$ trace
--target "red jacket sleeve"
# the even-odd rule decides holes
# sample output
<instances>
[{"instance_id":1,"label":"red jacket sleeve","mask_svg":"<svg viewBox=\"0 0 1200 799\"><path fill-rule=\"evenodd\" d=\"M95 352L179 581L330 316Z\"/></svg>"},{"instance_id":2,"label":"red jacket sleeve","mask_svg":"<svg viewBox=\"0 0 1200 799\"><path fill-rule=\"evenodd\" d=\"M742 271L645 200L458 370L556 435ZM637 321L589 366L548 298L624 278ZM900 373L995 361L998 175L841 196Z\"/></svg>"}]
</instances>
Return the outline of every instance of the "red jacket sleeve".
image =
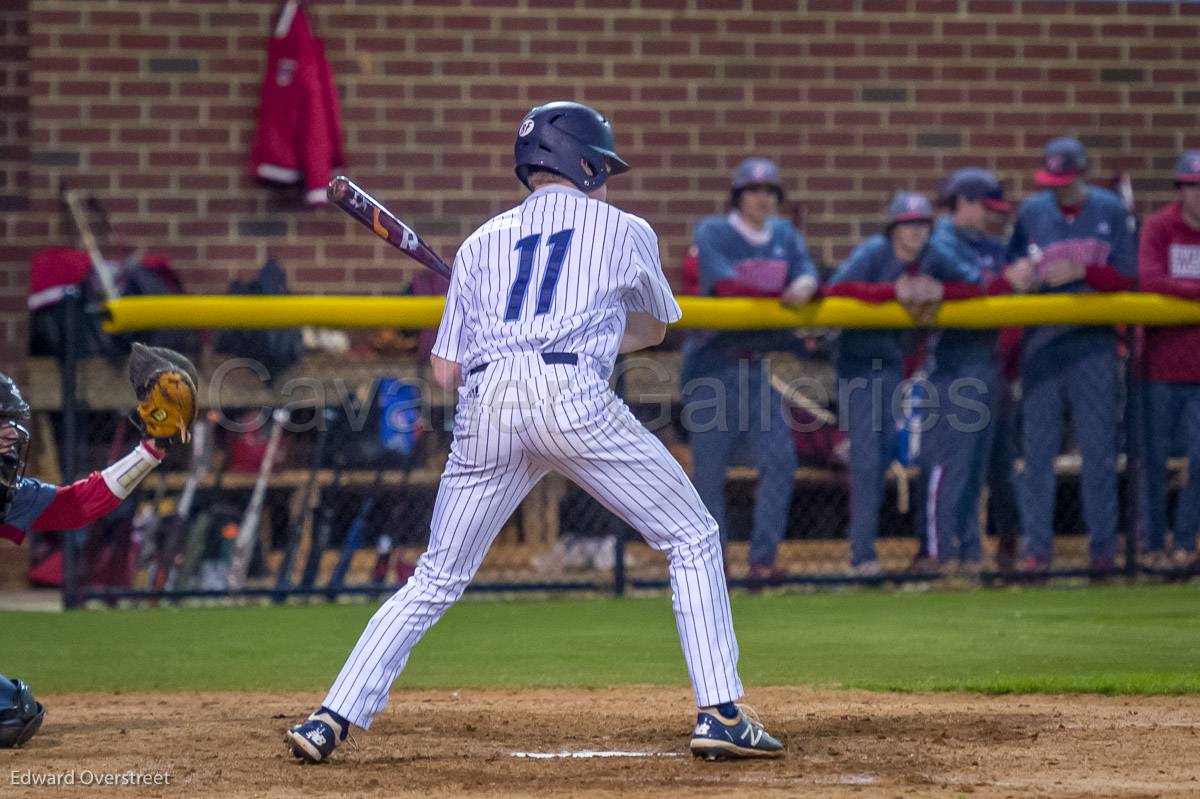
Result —
<instances>
[{"instance_id":1,"label":"red jacket sleeve","mask_svg":"<svg viewBox=\"0 0 1200 799\"><path fill-rule=\"evenodd\" d=\"M1200 300L1200 281L1179 279L1170 277L1168 263L1169 238L1159 217L1152 216L1143 230L1139 248L1138 262L1140 289L1145 292L1164 294L1192 300Z\"/></svg>"},{"instance_id":2,"label":"red jacket sleeve","mask_svg":"<svg viewBox=\"0 0 1200 799\"><path fill-rule=\"evenodd\" d=\"M822 295L830 297L850 297L864 302L879 303L896 299L895 287L894 283L881 283L865 281L844 281L822 288Z\"/></svg>"},{"instance_id":3,"label":"red jacket sleeve","mask_svg":"<svg viewBox=\"0 0 1200 799\"><path fill-rule=\"evenodd\" d=\"M58 487L54 498L46 509L34 522L30 529L34 531L48 531L71 530L88 525L114 509L121 503L121 499L112 493L99 472L93 472L87 477L66 486Z\"/></svg>"},{"instance_id":4,"label":"red jacket sleeve","mask_svg":"<svg viewBox=\"0 0 1200 799\"><path fill-rule=\"evenodd\" d=\"M960 282L945 282L943 285L943 300L954 300L972 298L981 296L985 293L983 288L975 284Z\"/></svg>"},{"instance_id":5,"label":"red jacket sleeve","mask_svg":"<svg viewBox=\"0 0 1200 799\"><path fill-rule=\"evenodd\" d=\"M1093 290L1101 292L1115 292L1132 290L1136 284L1133 279L1122 274L1114 267L1107 264L1088 264L1085 268L1085 281Z\"/></svg>"},{"instance_id":6,"label":"red jacket sleeve","mask_svg":"<svg viewBox=\"0 0 1200 799\"><path fill-rule=\"evenodd\" d=\"M719 297L766 297L773 298L778 297L779 293L752 286L735 279L727 279L716 282L713 286L713 295Z\"/></svg>"}]
</instances>

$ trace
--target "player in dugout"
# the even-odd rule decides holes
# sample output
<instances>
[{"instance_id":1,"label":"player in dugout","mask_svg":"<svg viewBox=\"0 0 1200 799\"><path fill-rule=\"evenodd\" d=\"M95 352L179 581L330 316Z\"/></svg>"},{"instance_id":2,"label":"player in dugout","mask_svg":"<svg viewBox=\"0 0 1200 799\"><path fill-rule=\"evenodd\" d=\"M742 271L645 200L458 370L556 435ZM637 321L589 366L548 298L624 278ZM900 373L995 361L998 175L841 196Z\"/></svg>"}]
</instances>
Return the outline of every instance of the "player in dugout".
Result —
<instances>
[{"instance_id":1,"label":"player in dugout","mask_svg":"<svg viewBox=\"0 0 1200 799\"><path fill-rule=\"evenodd\" d=\"M1036 577L1050 571L1053 555L1053 519L1056 489L1055 459L1063 445L1063 414L1069 409L1075 440L1082 455L1081 488L1085 525L1089 535L1090 574L1101 580L1114 569L1118 512L1116 463L1119 404L1117 336L1113 325L1053 325L1026 328L1023 338L1021 364L1024 470L1019 481L1023 535L1023 571ZM1020 203L1008 251L1010 258L1030 257L1036 272L1035 293L1070 293L1129 290L1135 285L1136 247L1133 221L1115 193L1084 182L1089 160L1082 142L1063 136L1048 143L1034 181L1045 189Z\"/></svg>"},{"instance_id":2,"label":"player in dugout","mask_svg":"<svg viewBox=\"0 0 1200 799\"><path fill-rule=\"evenodd\" d=\"M841 332L835 363L838 380L839 426L848 432L850 443L850 575L860 577L878 577L882 572L875 547L884 493L886 471L893 458L897 427L895 405L904 370L904 363L917 337L903 330L848 329ZM920 193L903 191L895 193L888 205L884 229L861 242L830 278L825 291L828 296L848 296L871 303L900 299L917 319L928 321L942 299L941 287L918 273L934 217L930 201Z\"/></svg>"},{"instance_id":3,"label":"player in dugout","mask_svg":"<svg viewBox=\"0 0 1200 799\"><path fill-rule=\"evenodd\" d=\"M999 330L938 329L932 332L926 359L932 403L922 455L927 481L925 511L924 550L941 571L954 570L970 578L982 571L983 551L979 525L979 503L992 454L1004 388L998 356ZM1009 264L1004 243L986 233L987 212L1007 208L1002 186L994 174L976 166L956 170L944 184L938 203L949 212L936 221L922 259L922 271L959 284L945 287L949 296L1022 292L1032 288L1034 277L1031 261L1023 257Z\"/></svg>"},{"instance_id":4,"label":"player in dugout","mask_svg":"<svg viewBox=\"0 0 1200 799\"><path fill-rule=\"evenodd\" d=\"M1196 553L1197 529L1200 525L1200 363L1195 354L1200 351L1200 326L1146 327L1144 361L1149 409L1146 442L1146 499L1147 533L1145 565L1153 570L1183 573L1195 571L1200 565L1200 555ZM1141 231L1138 266L1141 290L1200 301L1200 150L1189 150L1179 155L1174 176L1177 199L1150 215ZM1179 494L1174 518L1172 546L1167 546L1167 464L1173 440L1183 442L1188 461L1188 482Z\"/></svg>"},{"instance_id":5,"label":"player in dugout","mask_svg":"<svg viewBox=\"0 0 1200 799\"><path fill-rule=\"evenodd\" d=\"M0 372L0 537L20 546L28 532L71 530L88 525L116 508L165 457L164 447L173 442L186 442L196 411L196 371L187 359L174 351L135 344L129 365L129 375L138 399L135 419L144 437L129 454L104 469L66 486L55 486L24 475L31 436L26 427L31 411L14 380ZM27 683L0 675L0 749L22 746L41 728L46 709L34 699Z\"/></svg>"},{"instance_id":6,"label":"player in dugout","mask_svg":"<svg viewBox=\"0 0 1200 799\"><path fill-rule=\"evenodd\" d=\"M748 588L755 590L778 581L784 574L776 565L777 550L785 534L793 493L797 460L792 432L787 420L783 396L770 385L768 352L796 348L796 339L788 332L704 331L689 337L681 378L685 396L684 423L689 432L693 458L695 487L720 526L723 542L728 539L725 499L727 469L739 443L745 442L759 473L749 550ZM765 158L748 158L738 165L732 177L729 214L703 218L696 226L694 237L699 259L700 294L709 296L771 297L792 308L811 300L817 289L816 271L803 238L789 222L776 214L785 195L777 164Z\"/></svg>"}]
</instances>

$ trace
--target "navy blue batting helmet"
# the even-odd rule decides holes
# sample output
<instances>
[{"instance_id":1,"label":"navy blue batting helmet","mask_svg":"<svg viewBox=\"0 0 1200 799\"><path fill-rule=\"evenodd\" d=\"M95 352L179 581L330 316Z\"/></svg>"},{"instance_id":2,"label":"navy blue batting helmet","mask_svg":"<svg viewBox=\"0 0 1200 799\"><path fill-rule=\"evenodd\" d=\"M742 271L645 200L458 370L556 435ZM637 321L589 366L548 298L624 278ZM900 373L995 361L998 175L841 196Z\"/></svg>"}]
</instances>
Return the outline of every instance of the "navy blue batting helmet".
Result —
<instances>
[{"instance_id":1,"label":"navy blue batting helmet","mask_svg":"<svg viewBox=\"0 0 1200 799\"><path fill-rule=\"evenodd\" d=\"M629 169L629 165L616 154L611 126L606 118L593 108L576 102L556 101L533 108L523 119L519 128L515 146L515 169L517 177L527 188L531 188L528 179L531 170L540 169L552 172L570 181L582 191L589 192L602 186L610 175L621 174Z\"/></svg>"}]
</instances>

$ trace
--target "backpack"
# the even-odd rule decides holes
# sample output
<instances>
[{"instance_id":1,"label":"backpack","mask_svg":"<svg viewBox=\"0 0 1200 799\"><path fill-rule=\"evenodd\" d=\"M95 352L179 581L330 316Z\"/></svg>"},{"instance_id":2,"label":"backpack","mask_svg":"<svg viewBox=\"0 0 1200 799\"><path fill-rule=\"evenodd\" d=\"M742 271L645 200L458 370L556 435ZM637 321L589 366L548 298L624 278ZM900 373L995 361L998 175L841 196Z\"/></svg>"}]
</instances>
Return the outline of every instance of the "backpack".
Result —
<instances>
[{"instance_id":1,"label":"backpack","mask_svg":"<svg viewBox=\"0 0 1200 799\"><path fill-rule=\"evenodd\" d=\"M216 338L215 350L220 353L256 360L266 368L271 380L300 361L302 350L302 335L299 328L264 330L238 330L234 329L221 331ZM263 266L254 278L248 281L233 280L227 292L232 295L288 295L286 274L273 256Z\"/></svg>"}]
</instances>

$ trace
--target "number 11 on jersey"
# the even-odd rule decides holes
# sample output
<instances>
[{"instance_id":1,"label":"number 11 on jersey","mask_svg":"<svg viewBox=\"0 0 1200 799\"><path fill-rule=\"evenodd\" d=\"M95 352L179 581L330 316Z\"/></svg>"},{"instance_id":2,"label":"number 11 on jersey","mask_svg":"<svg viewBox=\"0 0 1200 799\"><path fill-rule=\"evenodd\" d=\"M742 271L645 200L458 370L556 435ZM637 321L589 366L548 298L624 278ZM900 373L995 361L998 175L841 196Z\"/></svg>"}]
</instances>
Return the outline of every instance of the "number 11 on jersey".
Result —
<instances>
[{"instance_id":1,"label":"number 11 on jersey","mask_svg":"<svg viewBox=\"0 0 1200 799\"><path fill-rule=\"evenodd\" d=\"M543 315L549 311L555 289L573 234L573 229L564 229L547 237L547 245L550 251L544 276L539 287L535 315ZM520 318L522 307L529 283L534 261L542 235L538 233L520 239L514 248L519 254L519 260L517 276L511 288L504 321L514 321Z\"/></svg>"}]
</instances>

